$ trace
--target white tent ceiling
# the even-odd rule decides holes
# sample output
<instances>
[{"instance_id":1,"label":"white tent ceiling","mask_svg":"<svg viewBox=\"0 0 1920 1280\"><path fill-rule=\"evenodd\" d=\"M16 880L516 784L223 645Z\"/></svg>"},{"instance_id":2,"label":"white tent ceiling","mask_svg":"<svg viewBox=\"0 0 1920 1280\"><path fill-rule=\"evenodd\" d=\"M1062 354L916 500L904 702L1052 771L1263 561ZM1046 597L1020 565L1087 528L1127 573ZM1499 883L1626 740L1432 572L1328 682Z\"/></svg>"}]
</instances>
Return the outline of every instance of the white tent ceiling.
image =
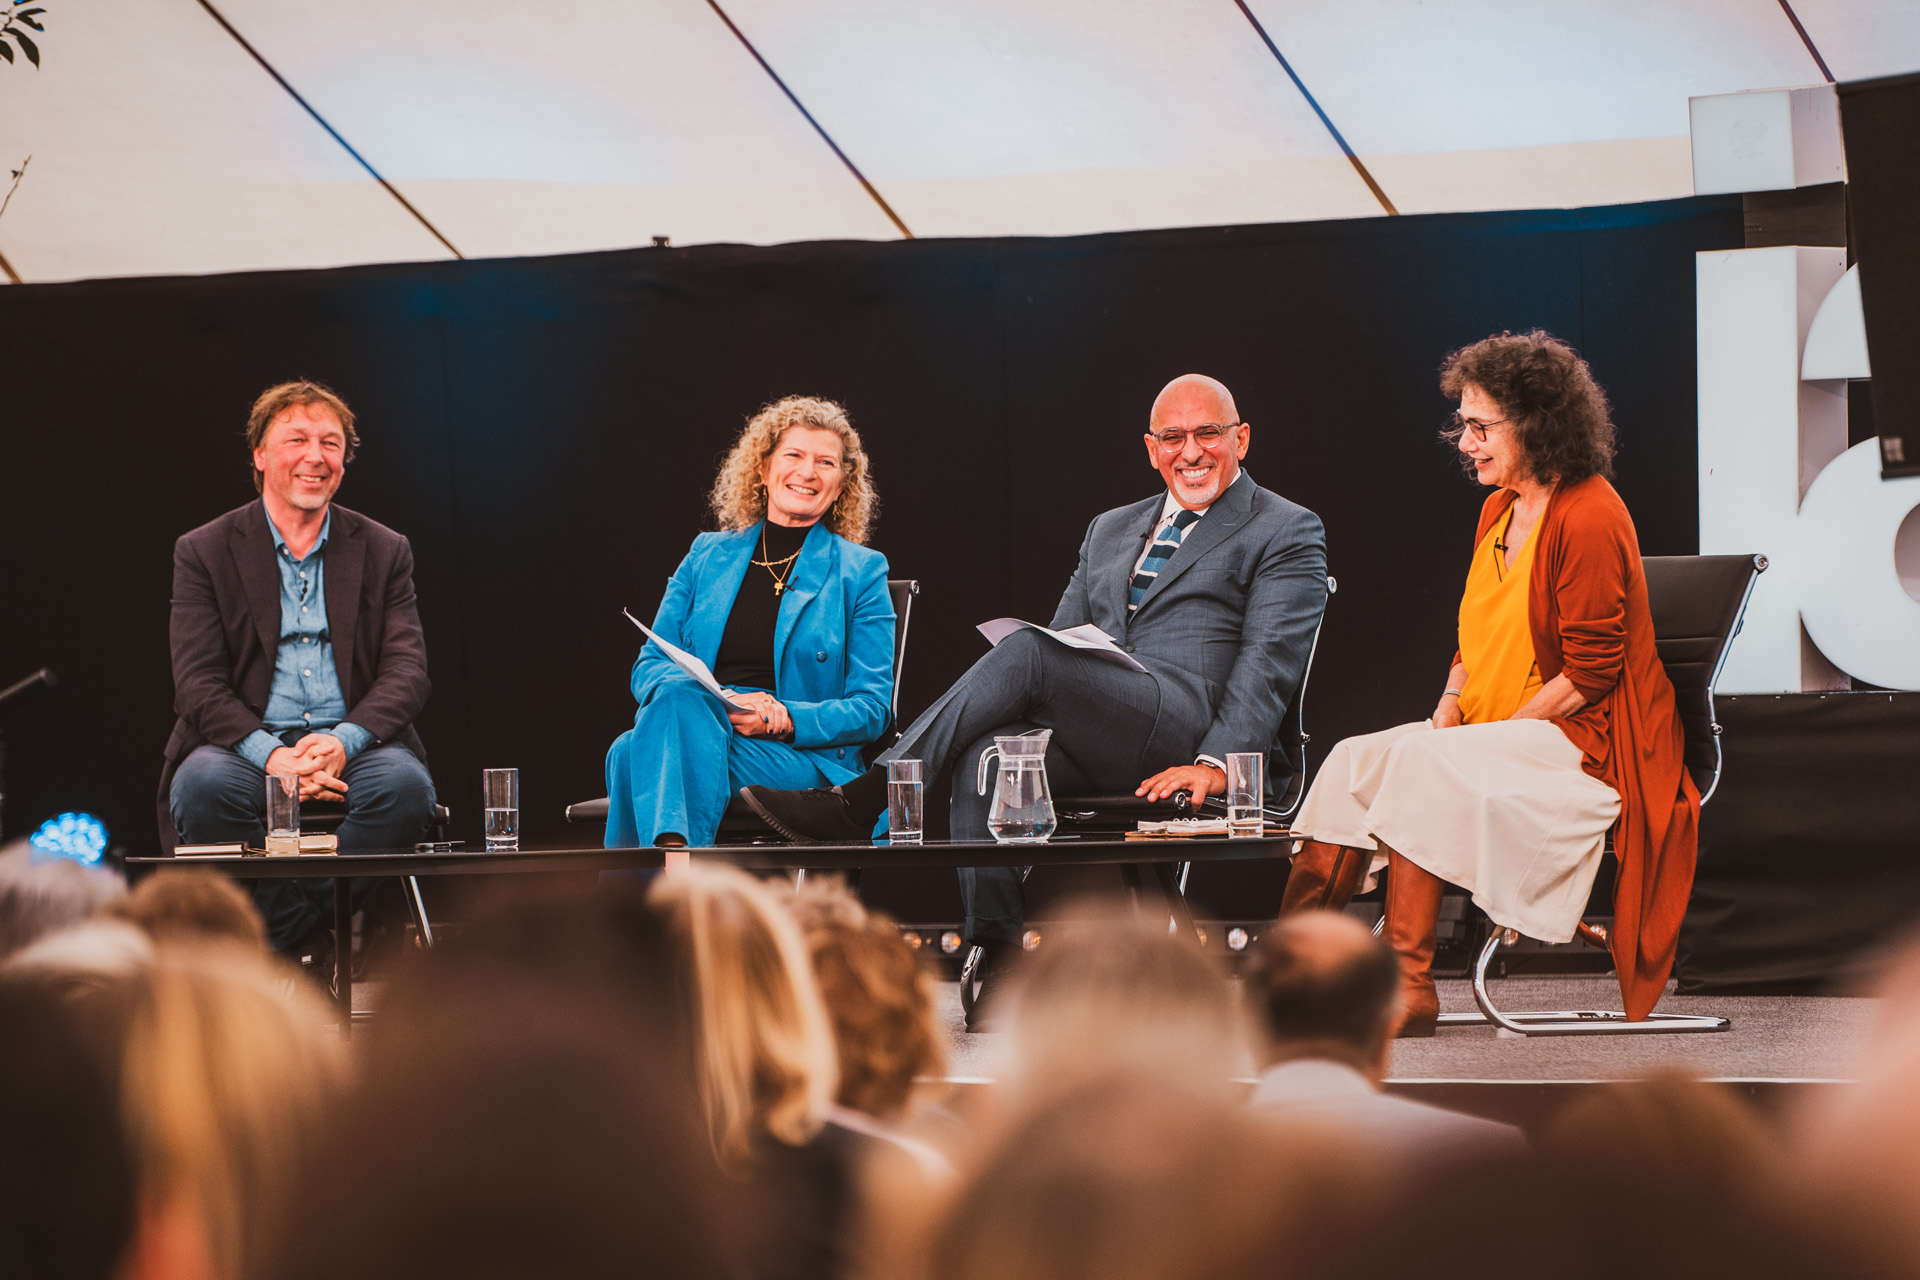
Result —
<instances>
[{"instance_id":1,"label":"white tent ceiling","mask_svg":"<svg viewBox=\"0 0 1920 1280\"><path fill-rule=\"evenodd\" d=\"M1385 211L1335 139L1336 129L1399 212L1578 206L1688 194L1687 97L1820 81L1821 73L1779 0L1247 0L1297 84L1235 0L718 0L730 20L914 235L1048 234L1379 215ZM707 0L551 0L534 7L497 0L211 0L233 29L450 243L467 256L557 253L647 244L898 237L901 232ZM445 258L450 251L334 139L197 0L43 0L42 67L0 64L0 168L34 159L0 225L0 252L25 281ZM1920 69L1920 4L1912 0L1791 0L1809 38L1841 80Z\"/></svg>"}]
</instances>

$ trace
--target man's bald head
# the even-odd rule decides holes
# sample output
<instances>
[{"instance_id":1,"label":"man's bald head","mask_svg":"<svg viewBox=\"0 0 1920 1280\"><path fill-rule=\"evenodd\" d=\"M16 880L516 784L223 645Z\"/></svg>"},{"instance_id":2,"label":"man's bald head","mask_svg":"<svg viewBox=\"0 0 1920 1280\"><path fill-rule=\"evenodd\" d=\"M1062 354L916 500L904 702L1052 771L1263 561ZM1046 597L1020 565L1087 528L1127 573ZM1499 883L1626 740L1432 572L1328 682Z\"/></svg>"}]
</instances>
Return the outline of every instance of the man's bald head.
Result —
<instances>
[{"instance_id":1,"label":"man's bald head","mask_svg":"<svg viewBox=\"0 0 1920 1280\"><path fill-rule=\"evenodd\" d=\"M1156 397L1150 417L1150 429L1156 429L1166 417L1189 416L1223 425L1237 423L1239 418L1231 392L1223 383L1206 375L1191 373L1177 377L1167 384Z\"/></svg>"},{"instance_id":2,"label":"man's bald head","mask_svg":"<svg viewBox=\"0 0 1920 1280\"><path fill-rule=\"evenodd\" d=\"M1396 1012L1400 982L1398 962L1393 952L1354 918L1330 911L1309 911L1280 918L1254 945L1244 985L1248 1005L1266 1037L1272 1060L1306 1056L1335 1058L1370 1068L1379 1062Z\"/></svg>"}]
</instances>

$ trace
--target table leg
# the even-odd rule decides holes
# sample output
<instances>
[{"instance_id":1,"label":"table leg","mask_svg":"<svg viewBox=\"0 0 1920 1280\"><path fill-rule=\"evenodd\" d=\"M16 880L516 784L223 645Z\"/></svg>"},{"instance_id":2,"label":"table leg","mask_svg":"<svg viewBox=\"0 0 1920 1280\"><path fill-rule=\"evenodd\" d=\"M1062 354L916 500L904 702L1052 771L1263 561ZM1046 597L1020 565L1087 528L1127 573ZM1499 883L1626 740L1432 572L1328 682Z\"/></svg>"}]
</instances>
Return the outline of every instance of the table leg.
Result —
<instances>
[{"instance_id":1,"label":"table leg","mask_svg":"<svg viewBox=\"0 0 1920 1280\"><path fill-rule=\"evenodd\" d=\"M335 985L336 1003L341 1039L351 1039L352 1007L352 925L351 878L337 875L334 879L334 904L336 963Z\"/></svg>"}]
</instances>

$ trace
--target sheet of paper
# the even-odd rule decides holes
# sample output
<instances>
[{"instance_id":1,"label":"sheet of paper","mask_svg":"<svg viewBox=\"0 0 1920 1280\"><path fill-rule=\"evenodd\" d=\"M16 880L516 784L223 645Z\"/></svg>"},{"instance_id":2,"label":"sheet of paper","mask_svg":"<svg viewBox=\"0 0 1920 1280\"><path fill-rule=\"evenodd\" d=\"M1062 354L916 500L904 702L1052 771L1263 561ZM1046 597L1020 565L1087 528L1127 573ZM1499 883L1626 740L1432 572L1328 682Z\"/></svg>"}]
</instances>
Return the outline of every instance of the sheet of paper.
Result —
<instances>
[{"instance_id":1,"label":"sheet of paper","mask_svg":"<svg viewBox=\"0 0 1920 1280\"><path fill-rule=\"evenodd\" d=\"M667 642L623 607L623 614L655 644L681 669L689 675L707 691L732 708L739 710L749 710L745 704L735 701L717 681L708 667L696 656Z\"/></svg>"},{"instance_id":2,"label":"sheet of paper","mask_svg":"<svg viewBox=\"0 0 1920 1280\"><path fill-rule=\"evenodd\" d=\"M1023 629L1037 630L1070 647L1091 653L1100 658L1131 670L1145 672L1146 668L1118 645L1111 636L1092 624L1086 624L1058 631L1016 618L1000 618L978 625L977 629L995 646L1007 636Z\"/></svg>"}]
</instances>

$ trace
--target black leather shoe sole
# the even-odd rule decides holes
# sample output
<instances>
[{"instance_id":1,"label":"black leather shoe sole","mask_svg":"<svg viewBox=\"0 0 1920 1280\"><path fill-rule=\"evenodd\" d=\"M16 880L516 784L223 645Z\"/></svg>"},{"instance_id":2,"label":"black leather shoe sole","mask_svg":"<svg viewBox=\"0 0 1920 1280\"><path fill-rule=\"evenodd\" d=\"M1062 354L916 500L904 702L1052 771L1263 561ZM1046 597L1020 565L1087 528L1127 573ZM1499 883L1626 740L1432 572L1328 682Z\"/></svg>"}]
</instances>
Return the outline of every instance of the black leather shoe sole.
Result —
<instances>
[{"instance_id":1,"label":"black leather shoe sole","mask_svg":"<svg viewBox=\"0 0 1920 1280\"><path fill-rule=\"evenodd\" d=\"M860 835L849 825L847 832L833 836L819 836L803 834L777 816L772 807L763 803L754 793L758 788L750 786L739 789L739 797L748 808L786 841L796 844L829 844L858 842Z\"/></svg>"}]
</instances>

